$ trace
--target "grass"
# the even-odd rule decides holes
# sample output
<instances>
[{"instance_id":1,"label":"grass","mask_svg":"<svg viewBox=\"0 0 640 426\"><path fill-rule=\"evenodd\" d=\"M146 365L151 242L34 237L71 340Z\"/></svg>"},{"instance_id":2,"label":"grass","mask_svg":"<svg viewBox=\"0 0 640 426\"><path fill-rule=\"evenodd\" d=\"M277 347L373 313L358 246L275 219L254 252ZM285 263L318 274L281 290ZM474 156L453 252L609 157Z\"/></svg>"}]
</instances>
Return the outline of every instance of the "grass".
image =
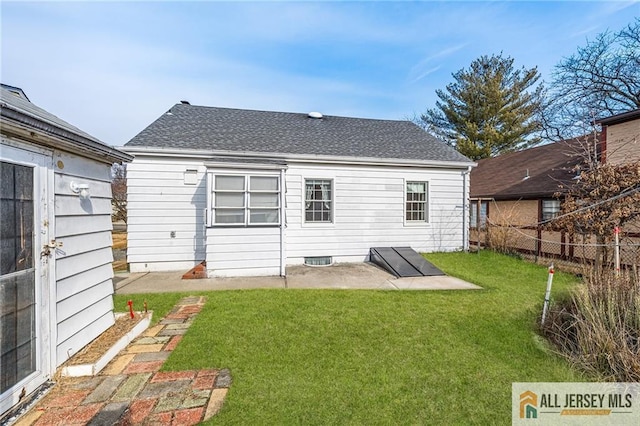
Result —
<instances>
[{"instance_id":1,"label":"grass","mask_svg":"<svg viewBox=\"0 0 640 426\"><path fill-rule=\"evenodd\" d=\"M546 268L490 252L476 254L456 253L428 255L429 259L450 274L483 286L482 291L406 291L257 290L212 292L207 294L208 302L162 369L179 370L228 367L232 370L233 383L222 411L209 422L213 424L377 424L399 423L458 424L508 424L511 417L511 383L530 381L579 381L584 379L563 360L547 351L534 332L544 293L547 277ZM159 319L184 293L133 296L135 306L145 298ZM575 281L573 276L556 273L553 292L565 292ZM116 305L125 304L130 296L116 296Z\"/></svg>"}]
</instances>

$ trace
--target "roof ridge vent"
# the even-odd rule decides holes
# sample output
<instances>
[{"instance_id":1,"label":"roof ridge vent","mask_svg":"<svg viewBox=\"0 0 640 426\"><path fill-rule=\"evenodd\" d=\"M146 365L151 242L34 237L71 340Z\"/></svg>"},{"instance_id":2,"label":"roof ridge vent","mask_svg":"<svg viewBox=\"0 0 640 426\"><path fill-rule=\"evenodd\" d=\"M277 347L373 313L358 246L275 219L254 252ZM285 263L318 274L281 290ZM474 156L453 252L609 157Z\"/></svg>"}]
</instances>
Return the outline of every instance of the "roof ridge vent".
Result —
<instances>
[{"instance_id":1,"label":"roof ridge vent","mask_svg":"<svg viewBox=\"0 0 640 426\"><path fill-rule=\"evenodd\" d=\"M191 105L189 101L185 100L181 100L180 103L184 105Z\"/></svg>"},{"instance_id":2,"label":"roof ridge vent","mask_svg":"<svg viewBox=\"0 0 640 426\"><path fill-rule=\"evenodd\" d=\"M309 112L308 115L309 118L317 119L321 119L323 118L323 114L319 112L313 111L311 112Z\"/></svg>"}]
</instances>

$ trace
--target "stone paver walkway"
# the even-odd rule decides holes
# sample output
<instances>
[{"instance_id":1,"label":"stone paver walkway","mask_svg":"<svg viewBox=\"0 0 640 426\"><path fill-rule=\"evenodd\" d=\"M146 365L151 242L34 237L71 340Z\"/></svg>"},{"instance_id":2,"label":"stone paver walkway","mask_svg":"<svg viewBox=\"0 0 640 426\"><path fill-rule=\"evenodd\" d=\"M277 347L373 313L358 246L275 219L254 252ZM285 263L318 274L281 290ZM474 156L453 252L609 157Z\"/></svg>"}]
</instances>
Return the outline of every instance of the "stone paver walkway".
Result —
<instances>
[{"instance_id":1,"label":"stone paver walkway","mask_svg":"<svg viewBox=\"0 0 640 426\"><path fill-rule=\"evenodd\" d=\"M155 326L147 330L116 357L97 377L61 378L52 390L15 424L20 426L83 425L99 426L112 425L193 425L210 418L218 412L222 406L231 382L230 372L226 369L170 372L159 372L164 362L180 341L195 317L204 305L205 297L187 297L178 302L171 312Z\"/></svg>"}]
</instances>

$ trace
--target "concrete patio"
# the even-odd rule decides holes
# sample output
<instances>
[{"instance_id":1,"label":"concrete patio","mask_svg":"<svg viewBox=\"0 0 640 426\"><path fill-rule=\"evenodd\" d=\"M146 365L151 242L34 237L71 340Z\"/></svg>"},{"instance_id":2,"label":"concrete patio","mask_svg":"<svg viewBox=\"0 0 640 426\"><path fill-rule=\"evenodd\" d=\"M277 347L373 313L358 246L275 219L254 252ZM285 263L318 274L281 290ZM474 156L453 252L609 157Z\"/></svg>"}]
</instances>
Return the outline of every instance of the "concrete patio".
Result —
<instances>
[{"instance_id":1,"label":"concrete patio","mask_svg":"<svg viewBox=\"0 0 640 426\"><path fill-rule=\"evenodd\" d=\"M344 263L324 267L292 266L287 268L287 276L250 277L193 279L183 280L182 275L187 271L118 274L114 280L117 294L201 291L277 288L288 289L357 289L380 290L475 290L481 287L451 276L441 276L397 278L377 266L367 263Z\"/></svg>"}]
</instances>

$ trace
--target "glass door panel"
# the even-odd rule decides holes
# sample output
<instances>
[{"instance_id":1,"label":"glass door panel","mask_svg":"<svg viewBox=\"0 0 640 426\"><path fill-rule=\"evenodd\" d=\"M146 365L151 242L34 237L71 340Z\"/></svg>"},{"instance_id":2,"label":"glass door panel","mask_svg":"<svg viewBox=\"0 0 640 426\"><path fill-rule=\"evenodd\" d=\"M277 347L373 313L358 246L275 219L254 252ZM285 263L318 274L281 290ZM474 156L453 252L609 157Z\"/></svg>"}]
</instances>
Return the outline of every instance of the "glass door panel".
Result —
<instances>
[{"instance_id":1,"label":"glass door panel","mask_svg":"<svg viewBox=\"0 0 640 426\"><path fill-rule=\"evenodd\" d=\"M36 371L36 320L34 242L34 168L0 161L0 215L1 219L0 224L0 395Z\"/></svg>"}]
</instances>

